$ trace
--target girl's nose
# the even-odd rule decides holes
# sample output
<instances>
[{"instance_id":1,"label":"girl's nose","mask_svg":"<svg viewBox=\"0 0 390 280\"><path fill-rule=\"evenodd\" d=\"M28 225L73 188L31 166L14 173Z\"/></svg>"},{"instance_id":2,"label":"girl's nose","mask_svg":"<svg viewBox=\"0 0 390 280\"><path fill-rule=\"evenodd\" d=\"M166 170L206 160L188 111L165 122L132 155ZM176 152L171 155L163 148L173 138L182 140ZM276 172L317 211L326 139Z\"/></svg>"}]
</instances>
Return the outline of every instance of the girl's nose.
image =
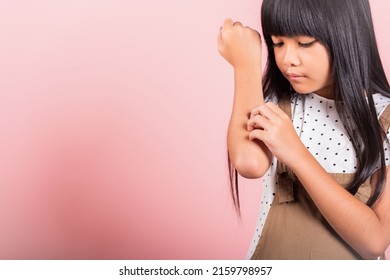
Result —
<instances>
[{"instance_id":1,"label":"girl's nose","mask_svg":"<svg viewBox=\"0 0 390 280\"><path fill-rule=\"evenodd\" d=\"M298 52L296 48L288 46L285 49L284 57L283 58L283 64L286 66L299 66L300 64L300 60L298 56Z\"/></svg>"}]
</instances>

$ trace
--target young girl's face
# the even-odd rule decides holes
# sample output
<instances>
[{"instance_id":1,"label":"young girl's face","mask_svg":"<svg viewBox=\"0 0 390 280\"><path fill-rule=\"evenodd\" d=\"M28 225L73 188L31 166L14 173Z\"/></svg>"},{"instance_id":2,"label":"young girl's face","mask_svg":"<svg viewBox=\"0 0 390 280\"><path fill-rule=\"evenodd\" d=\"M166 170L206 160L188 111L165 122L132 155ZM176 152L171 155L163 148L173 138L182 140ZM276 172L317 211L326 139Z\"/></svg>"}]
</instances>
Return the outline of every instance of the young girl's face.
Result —
<instances>
[{"instance_id":1,"label":"young girl's face","mask_svg":"<svg viewBox=\"0 0 390 280\"><path fill-rule=\"evenodd\" d=\"M333 80L331 72L331 63L328 50L319 41L312 37L304 36L287 37L281 36L272 36L275 57L277 66L297 93L305 94L308 93L315 93L327 98L333 98Z\"/></svg>"}]
</instances>

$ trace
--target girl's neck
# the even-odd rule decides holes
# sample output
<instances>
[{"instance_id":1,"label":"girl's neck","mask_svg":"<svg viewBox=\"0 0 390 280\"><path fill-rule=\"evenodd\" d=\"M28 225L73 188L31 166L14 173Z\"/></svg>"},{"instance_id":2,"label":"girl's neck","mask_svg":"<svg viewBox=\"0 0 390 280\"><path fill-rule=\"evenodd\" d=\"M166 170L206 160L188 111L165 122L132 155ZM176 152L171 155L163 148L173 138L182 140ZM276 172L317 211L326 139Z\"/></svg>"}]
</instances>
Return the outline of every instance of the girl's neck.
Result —
<instances>
[{"instance_id":1,"label":"girl's neck","mask_svg":"<svg viewBox=\"0 0 390 280\"><path fill-rule=\"evenodd\" d=\"M316 94L327 99L332 99L333 101L334 97L334 94L333 87L334 86L330 85L317 91L314 93Z\"/></svg>"}]
</instances>

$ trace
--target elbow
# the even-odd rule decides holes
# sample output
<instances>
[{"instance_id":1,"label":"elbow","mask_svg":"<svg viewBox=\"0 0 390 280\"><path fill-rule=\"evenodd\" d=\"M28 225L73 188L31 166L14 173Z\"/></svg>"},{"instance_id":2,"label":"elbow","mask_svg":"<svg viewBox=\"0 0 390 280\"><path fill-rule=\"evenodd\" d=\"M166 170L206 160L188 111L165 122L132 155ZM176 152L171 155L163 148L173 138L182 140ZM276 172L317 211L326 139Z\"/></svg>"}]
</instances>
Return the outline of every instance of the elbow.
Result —
<instances>
[{"instance_id":1,"label":"elbow","mask_svg":"<svg viewBox=\"0 0 390 280\"><path fill-rule=\"evenodd\" d=\"M376 252L378 253L370 252L366 252L360 256L365 260L376 260L380 258L384 253L382 252L383 253Z\"/></svg>"},{"instance_id":2,"label":"elbow","mask_svg":"<svg viewBox=\"0 0 390 280\"><path fill-rule=\"evenodd\" d=\"M259 160L258 160L254 158L250 158L238 157L237 159L233 160L232 159L232 163L235 168L240 175L245 178L250 179L256 179L260 178L264 175L268 168L268 166Z\"/></svg>"},{"instance_id":3,"label":"elbow","mask_svg":"<svg viewBox=\"0 0 390 280\"><path fill-rule=\"evenodd\" d=\"M377 242L380 240L373 240L363 251L362 249L361 256L362 258L368 260L373 260L377 259L382 256L383 256L387 248L387 246L386 246L380 242Z\"/></svg>"}]
</instances>

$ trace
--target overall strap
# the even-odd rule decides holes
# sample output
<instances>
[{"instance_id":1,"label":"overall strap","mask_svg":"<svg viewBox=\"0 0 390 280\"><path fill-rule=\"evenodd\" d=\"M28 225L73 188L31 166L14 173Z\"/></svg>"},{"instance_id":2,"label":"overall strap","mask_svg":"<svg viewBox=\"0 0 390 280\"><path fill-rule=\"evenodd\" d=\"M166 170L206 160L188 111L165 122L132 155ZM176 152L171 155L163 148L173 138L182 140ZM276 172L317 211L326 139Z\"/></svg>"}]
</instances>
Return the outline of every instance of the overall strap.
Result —
<instances>
[{"instance_id":1,"label":"overall strap","mask_svg":"<svg viewBox=\"0 0 390 280\"><path fill-rule=\"evenodd\" d=\"M286 165L278 160L277 171L278 176L278 180L277 195L279 203L291 202L294 201L294 191L293 187L295 179L295 176L291 169ZM291 108L291 99L289 94L285 94L279 101L278 106L290 117L288 118L292 119Z\"/></svg>"},{"instance_id":2,"label":"overall strap","mask_svg":"<svg viewBox=\"0 0 390 280\"><path fill-rule=\"evenodd\" d=\"M390 106L389 104L381 114L379 120L380 123L385 133L389 130L390 124Z\"/></svg>"}]
</instances>

